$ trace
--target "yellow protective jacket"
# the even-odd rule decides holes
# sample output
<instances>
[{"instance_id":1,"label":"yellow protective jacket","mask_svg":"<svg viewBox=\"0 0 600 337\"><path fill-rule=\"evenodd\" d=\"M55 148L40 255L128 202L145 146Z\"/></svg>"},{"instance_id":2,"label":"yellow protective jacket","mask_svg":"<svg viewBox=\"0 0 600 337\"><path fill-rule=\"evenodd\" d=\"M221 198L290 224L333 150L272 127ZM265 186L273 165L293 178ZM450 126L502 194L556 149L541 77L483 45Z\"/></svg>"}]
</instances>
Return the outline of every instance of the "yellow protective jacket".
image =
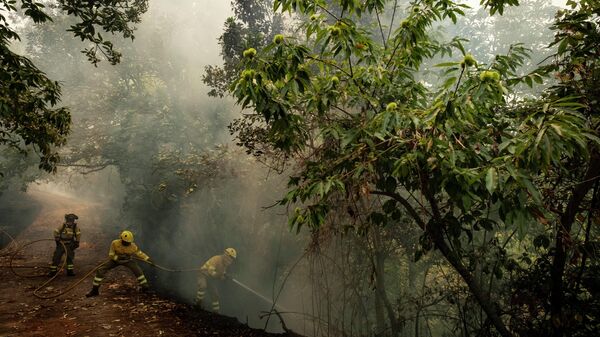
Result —
<instances>
[{"instance_id":1,"label":"yellow protective jacket","mask_svg":"<svg viewBox=\"0 0 600 337\"><path fill-rule=\"evenodd\" d=\"M218 255L212 257L204 263L200 270L204 274L211 277L215 278L224 279L227 267L234 261L231 257L224 255Z\"/></svg>"},{"instance_id":2,"label":"yellow protective jacket","mask_svg":"<svg viewBox=\"0 0 600 337\"><path fill-rule=\"evenodd\" d=\"M149 259L149 256L142 252L135 243L131 243L131 244L127 246L123 245L121 239L116 240L112 241L109 252L109 259L117 261L126 261L131 260L132 256L134 255L138 258L145 261Z\"/></svg>"},{"instance_id":3,"label":"yellow protective jacket","mask_svg":"<svg viewBox=\"0 0 600 337\"><path fill-rule=\"evenodd\" d=\"M79 241L81 236L81 232L76 224L70 226L65 223L54 230L54 236L55 240L66 241L64 242L71 241Z\"/></svg>"}]
</instances>

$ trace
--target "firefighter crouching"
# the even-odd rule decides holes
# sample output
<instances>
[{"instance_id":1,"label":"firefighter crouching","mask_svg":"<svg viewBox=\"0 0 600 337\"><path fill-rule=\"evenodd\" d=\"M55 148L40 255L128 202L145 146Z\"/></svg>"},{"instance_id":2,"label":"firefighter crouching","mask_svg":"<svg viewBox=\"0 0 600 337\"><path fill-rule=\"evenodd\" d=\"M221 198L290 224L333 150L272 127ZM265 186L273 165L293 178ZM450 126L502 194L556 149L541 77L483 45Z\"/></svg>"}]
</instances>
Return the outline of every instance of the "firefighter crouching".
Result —
<instances>
[{"instance_id":1,"label":"firefighter crouching","mask_svg":"<svg viewBox=\"0 0 600 337\"><path fill-rule=\"evenodd\" d=\"M147 291L149 288L148 282L143 272L135 260L135 258L150 262L149 256L142 252L134 242L133 244L133 233L129 231L123 231L120 236L120 239L112 241L109 252L109 260L104 263L97 271L93 281L93 287L86 297L91 297L99 295L99 287L107 271L119 266L124 266L131 270L137 278L140 287L143 292Z\"/></svg>"},{"instance_id":2,"label":"firefighter crouching","mask_svg":"<svg viewBox=\"0 0 600 337\"><path fill-rule=\"evenodd\" d=\"M66 268L68 276L74 276L74 263L75 251L79 246L81 234L76 222L78 216L71 213L69 214L65 214L65 222L59 227L54 230L54 238L56 242L56 246L50 268L49 276L54 276L58 271L58 266L60 265L63 254L66 254L66 261L67 263Z\"/></svg>"},{"instance_id":3,"label":"firefighter crouching","mask_svg":"<svg viewBox=\"0 0 600 337\"><path fill-rule=\"evenodd\" d=\"M220 309L219 296L217 286L217 280L223 280L227 278L227 267L233 263L237 256L236 250L232 248L227 248L222 255L217 255L212 257L204 263L200 270L198 280L198 289L196 299L196 306L203 309L203 303L206 292L207 290L212 301L212 310L219 313Z\"/></svg>"}]
</instances>

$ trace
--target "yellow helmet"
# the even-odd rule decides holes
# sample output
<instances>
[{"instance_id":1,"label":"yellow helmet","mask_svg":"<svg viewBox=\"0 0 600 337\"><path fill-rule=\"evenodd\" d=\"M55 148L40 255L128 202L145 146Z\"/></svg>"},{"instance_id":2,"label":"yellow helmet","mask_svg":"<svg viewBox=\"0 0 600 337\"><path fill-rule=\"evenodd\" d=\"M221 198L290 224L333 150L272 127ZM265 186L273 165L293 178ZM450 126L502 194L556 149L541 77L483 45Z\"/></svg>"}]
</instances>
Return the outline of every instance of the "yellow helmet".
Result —
<instances>
[{"instance_id":1,"label":"yellow helmet","mask_svg":"<svg viewBox=\"0 0 600 337\"><path fill-rule=\"evenodd\" d=\"M133 238L133 233L130 231L124 230L120 235L121 240L130 243L132 243L134 239Z\"/></svg>"},{"instance_id":2,"label":"yellow helmet","mask_svg":"<svg viewBox=\"0 0 600 337\"><path fill-rule=\"evenodd\" d=\"M229 256L235 259L237 257L237 253L235 249L233 248L226 248L225 251L225 255Z\"/></svg>"}]
</instances>

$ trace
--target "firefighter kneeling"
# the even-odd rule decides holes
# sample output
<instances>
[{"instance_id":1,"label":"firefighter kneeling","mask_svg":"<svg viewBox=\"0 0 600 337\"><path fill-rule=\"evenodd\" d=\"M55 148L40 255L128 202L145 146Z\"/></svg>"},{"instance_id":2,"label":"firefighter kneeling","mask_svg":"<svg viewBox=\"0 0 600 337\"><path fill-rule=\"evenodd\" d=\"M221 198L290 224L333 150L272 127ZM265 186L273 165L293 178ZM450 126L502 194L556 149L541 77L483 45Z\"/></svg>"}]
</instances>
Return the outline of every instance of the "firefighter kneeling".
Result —
<instances>
[{"instance_id":1,"label":"firefighter kneeling","mask_svg":"<svg viewBox=\"0 0 600 337\"><path fill-rule=\"evenodd\" d=\"M111 244L109 252L109 260L104 263L97 271L93 281L93 288L85 297L90 297L99 295L99 287L107 271L119 266L124 266L128 268L133 272L137 279L142 291L146 291L149 289L148 282L141 269L133 257L134 256L144 261L150 262L149 256L142 252L133 241L133 233L129 231L123 231L120 236L120 239L114 240Z\"/></svg>"},{"instance_id":2,"label":"firefighter kneeling","mask_svg":"<svg viewBox=\"0 0 600 337\"><path fill-rule=\"evenodd\" d=\"M212 301L212 308L214 312L220 312L220 307L217 286L216 284L217 280L223 280L227 278L226 268L231 265L237 256L236 250L232 248L227 248L222 255L214 256L204 263L200 270L198 280L198 288L196 300L196 304L199 308L203 307L202 303L204 300L207 289Z\"/></svg>"}]
</instances>

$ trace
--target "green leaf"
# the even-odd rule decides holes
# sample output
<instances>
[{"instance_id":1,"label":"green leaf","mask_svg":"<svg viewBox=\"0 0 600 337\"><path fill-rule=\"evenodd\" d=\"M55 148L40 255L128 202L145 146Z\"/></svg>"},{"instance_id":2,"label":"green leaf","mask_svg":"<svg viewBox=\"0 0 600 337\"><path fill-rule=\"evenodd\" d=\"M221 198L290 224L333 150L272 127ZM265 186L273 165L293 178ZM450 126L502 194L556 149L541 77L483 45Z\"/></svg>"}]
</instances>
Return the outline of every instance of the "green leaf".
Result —
<instances>
[{"instance_id":1,"label":"green leaf","mask_svg":"<svg viewBox=\"0 0 600 337\"><path fill-rule=\"evenodd\" d=\"M539 191L528 178L524 178L522 180L521 178L521 183L526 187L529 193L535 201L535 202L540 203L542 198L542 197Z\"/></svg>"},{"instance_id":2,"label":"green leaf","mask_svg":"<svg viewBox=\"0 0 600 337\"><path fill-rule=\"evenodd\" d=\"M358 131L350 131L344 135L344 137L341 143L341 148L344 148L355 140L358 134Z\"/></svg>"},{"instance_id":3,"label":"green leaf","mask_svg":"<svg viewBox=\"0 0 600 337\"><path fill-rule=\"evenodd\" d=\"M435 65L434 67L447 67L456 66L460 64L459 62L443 62L445 63L440 63Z\"/></svg>"},{"instance_id":4,"label":"green leaf","mask_svg":"<svg viewBox=\"0 0 600 337\"><path fill-rule=\"evenodd\" d=\"M565 52L567 47L568 47L568 41L565 37L565 39L563 39L559 45L558 49L558 53L561 54Z\"/></svg>"},{"instance_id":5,"label":"green leaf","mask_svg":"<svg viewBox=\"0 0 600 337\"><path fill-rule=\"evenodd\" d=\"M444 89L448 89L449 88L456 82L457 78L455 77L450 77L444 82L443 87ZM450 102L452 102L451 100Z\"/></svg>"},{"instance_id":6,"label":"green leaf","mask_svg":"<svg viewBox=\"0 0 600 337\"><path fill-rule=\"evenodd\" d=\"M486 174L486 188L490 193L490 194L494 192L496 189L498 185L498 173L496 169L492 167L490 168L489 168Z\"/></svg>"},{"instance_id":7,"label":"green leaf","mask_svg":"<svg viewBox=\"0 0 600 337\"><path fill-rule=\"evenodd\" d=\"M485 218L484 219L480 219L477 224L479 225L479 227L483 228L488 231L493 231L495 226L496 226L496 222L494 220Z\"/></svg>"},{"instance_id":8,"label":"green leaf","mask_svg":"<svg viewBox=\"0 0 600 337\"><path fill-rule=\"evenodd\" d=\"M557 124L556 124L553 123L549 125L555 130L555 131L558 135L562 137L563 135L563 131L561 126Z\"/></svg>"}]
</instances>

